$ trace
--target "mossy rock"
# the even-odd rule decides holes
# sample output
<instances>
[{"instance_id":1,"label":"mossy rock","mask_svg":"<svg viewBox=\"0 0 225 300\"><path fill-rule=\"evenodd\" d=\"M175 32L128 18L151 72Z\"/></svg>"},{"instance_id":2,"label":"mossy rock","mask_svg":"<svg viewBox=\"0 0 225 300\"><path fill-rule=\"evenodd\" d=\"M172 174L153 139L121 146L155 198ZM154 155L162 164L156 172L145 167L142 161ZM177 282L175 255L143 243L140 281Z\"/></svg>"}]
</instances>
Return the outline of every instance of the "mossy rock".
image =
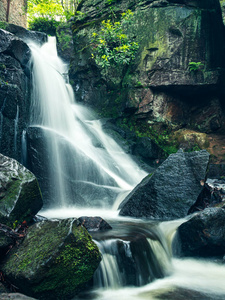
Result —
<instances>
[{"instance_id":1,"label":"mossy rock","mask_svg":"<svg viewBox=\"0 0 225 300\"><path fill-rule=\"evenodd\" d=\"M10 282L19 288L22 293L40 299L44 299L48 300L53 299L69 299L82 290L91 278L99 264L101 257L98 249L85 228L80 223L77 219L64 219L66 220L43 221L34 225L29 228L27 235L23 242L18 249L14 249L7 258L7 261L0 267Z\"/></svg>"},{"instance_id":2,"label":"mossy rock","mask_svg":"<svg viewBox=\"0 0 225 300\"><path fill-rule=\"evenodd\" d=\"M42 207L43 203L42 197L36 177L28 170L23 166L13 159L7 157L0 154L0 222L10 226L16 221L20 223L25 220L28 222L31 221L33 216L37 214Z\"/></svg>"},{"instance_id":3,"label":"mossy rock","mask_svg":"<svg viewBox=\"0 0 225 300\"><path fill-rule=\"evenodd\" d=\"M207 149L209 146L209 142L208 137L206 133L197 132L192 130L185 129L181 129L177 131L172 134L179 145L179 147L180 147L186 150L192 150Z\"/></svg>"}]
</instances>

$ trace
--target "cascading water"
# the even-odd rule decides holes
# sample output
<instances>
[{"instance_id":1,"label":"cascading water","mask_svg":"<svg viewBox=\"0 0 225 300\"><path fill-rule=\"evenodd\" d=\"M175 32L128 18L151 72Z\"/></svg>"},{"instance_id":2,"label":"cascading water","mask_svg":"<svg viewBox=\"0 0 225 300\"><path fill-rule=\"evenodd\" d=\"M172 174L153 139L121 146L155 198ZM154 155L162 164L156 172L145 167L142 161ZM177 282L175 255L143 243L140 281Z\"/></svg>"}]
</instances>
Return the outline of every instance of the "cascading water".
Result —
<instances>
[{"instance_id":1,"label":"cascading water","mask_svg":"<svg viewBox=\"0 0 225 300\"><path fill-rule=\"evenodd\" d=\"M65 83L64 77L67 68L57 55L55 44L53 39L49 39L51 40L41 48L31 45L33 57L33 101L31 125L42 129L46 138L46 145L49 155L48 160L51 182L50 201L52 206L56 205L64 207L71 205L102 207L111 207L118 197L132 190L137 183L146 175L114 141L102 131L101 125L100 121L94 119L94 114L84 107L75 103L72 89L70 85Z\"/></svg>"},{"instance_id":2,"label":"cascading water","mask_svg":"<svg viewBox=\"0 0 225 300\"><path fill-rule=\"evenodd\" d=\"M114 141L102 131L101 122L95 119L95 115L88 109L75 103L71 86L66 83L66 74L67 68L57 56L54 40L51 40L41 48L31 44L33 56L33 102L31 122L31 129L35 129L45 149L44 165L40 166L51 180L41 188L49 190L45 200L49 203L41 214L49 218L57 218L78 217L86 215L99 215L107 220L114 229L101 233L93 232L92 236L102 253L102 261L94 277L92 289L88 291L88 295L81 295L79 299L116 300L114 299L135 300L145 299L152 300L173 300L177 299L192 300L221 300L225 298L225 289L224 285L225 267L218 263L193 259L180 259L172 257L172 240L177 228L184 220L160 223L119 217L116 210L119 204L125 196L146 174L121 149ZM29 161L29 146L27 152L27 142L29 138L29 127L27 132L23 131L22 142L23 161ZM36 149L33 154L38 155Z\"/></svg>"}]
</instances>

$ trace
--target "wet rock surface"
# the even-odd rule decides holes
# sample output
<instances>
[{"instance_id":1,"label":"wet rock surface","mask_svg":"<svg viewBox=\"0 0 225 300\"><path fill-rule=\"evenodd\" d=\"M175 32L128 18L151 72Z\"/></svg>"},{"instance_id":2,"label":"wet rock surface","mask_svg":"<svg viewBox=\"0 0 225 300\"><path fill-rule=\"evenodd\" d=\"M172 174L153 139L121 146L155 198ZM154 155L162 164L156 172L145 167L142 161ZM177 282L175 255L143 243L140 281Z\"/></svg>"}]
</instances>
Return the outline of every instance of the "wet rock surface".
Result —
<instances>
[{"instance_id":1,"label":"wet rock surface","mask_svg":"<svg viewBox=\"0 0 225 300\"><path fill-rule=\"evenodd\" d=\"M4 30L0 29L0 152L3 154L16 159L22 162L22 132L26 127L29 120L30 85L30 51L27 45L20 39L14 35Z\"/></svg>"},{"instance_id":2,"label":"wet rock surface","mask_svg":"<svg viewBox=\"0 0 225 300\"><path fill-rule=\"evenodd\" d=\"M203 210L208 207L218 206L221 207L225 205L225 181L224 179L218 180L220 179L207 179L206 184L205 182L204 187L199 196L195 204L190 208L189 213L192 213L197 212Z\"/></svg>"},{"instance_id":3,"label":"wet rock surface","mask_svg":"<svg viewBox=\"0 0 225 300\"><path fill-rule=\"evenodd\" d=\"M177 238L180 243L180 256L203 257L208 257L223 256L225 253L225 210L222 208L208 208L203 211L195 215L189 220L178 227L177 234Z\"/></svg>"},{"instance_id":4,"label":"wet rock surface","mask_svg":"<svg viewBox=\"0 0 225 300\"><path fill-rule=\"evenodd\" d=\"M204 181L209 160L209 153L205 150L188 153L184 153L181 149L175 154L171 154L153 174L146 177L125 199L121 204L119 208L121 209L119 214L123 216L144 217L154 218L163 220L181 218L187 215L188 211L196 200L202 189L201 181Z\"/></svg>"},{"instance_id":5,"label":"wet rock surface","mask_svg":"<svg viewBox=\"0 0 225 300\"><path fill-rule=\"evenodd\" d=\"M89 231L96 231L109 230L113 228L105 221L105 220L100 217L95 217L81 216L83 217L79 217L79 219L78 219L85 228Z\"/></svg>"},{"instance_id":6,"label":"wet rock surface","mask_svg":"<svg viewBox=\"0 0 225 300\"><path fill-rule=\"evenodd\" d=\"M41 208L43 204L42 197L36 177L28 170L23 166L13 159L4 156L0 154L0 222L6 224L12 225L15 221L22 223L25 219L28 223L34 217Z\"/></svg>"}]
</instances>

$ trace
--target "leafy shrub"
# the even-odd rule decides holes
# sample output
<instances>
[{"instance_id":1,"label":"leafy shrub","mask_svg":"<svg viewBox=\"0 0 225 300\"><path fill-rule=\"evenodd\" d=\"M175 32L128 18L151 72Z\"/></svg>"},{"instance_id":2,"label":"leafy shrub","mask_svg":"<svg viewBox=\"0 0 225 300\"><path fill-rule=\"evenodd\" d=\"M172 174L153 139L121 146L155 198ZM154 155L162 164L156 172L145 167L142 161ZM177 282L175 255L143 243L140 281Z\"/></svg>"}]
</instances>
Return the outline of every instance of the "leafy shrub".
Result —
<instances>
[{"instance_id":1,"label":"leafy shrub","mask_svg":"<svg viewBox=\"0 0 225 300\"><path fill-rule=\"evenodd\" d=\"M29 30L39 31L40 32L44 32L49 35L54 36L56 35L56 30L60 23L60 22L53 19L49 19L44 17L37 17L39 18L34 18L33 20L29 22Z\"/></svg>"},{"instance_id":2,"label":"leafy shrub","mask_svg":"<svg viewBox=\"0 0 225 300\"><path fill-rule=\"evenodd\" d=\"M193 72L197 72L200 68L204 66L205 65L201 62L190 62L188 66L190 71Z\"/></svg>"},{"instance_id":3,"label":"leafy shrub","mask_svg":"<svg viewBox=\"0 0 225 300\"><path fill-rule=\"evenodd\" d=\"M121 14L121 20L114 22L114 20L103 20L101 23L101 27L99 33L93 32L92 35L92 42L91 46L92 52L92 57L97 65L103 68L109 67L113 65L125 65L130 63L135 57L135 55L139 47L138 43L133 41L125 34L124 25L130 22L134 14L129 10L125 11L127 12ZM115 17L114 13L112 17Z\"/></svg>"}]
</instances>

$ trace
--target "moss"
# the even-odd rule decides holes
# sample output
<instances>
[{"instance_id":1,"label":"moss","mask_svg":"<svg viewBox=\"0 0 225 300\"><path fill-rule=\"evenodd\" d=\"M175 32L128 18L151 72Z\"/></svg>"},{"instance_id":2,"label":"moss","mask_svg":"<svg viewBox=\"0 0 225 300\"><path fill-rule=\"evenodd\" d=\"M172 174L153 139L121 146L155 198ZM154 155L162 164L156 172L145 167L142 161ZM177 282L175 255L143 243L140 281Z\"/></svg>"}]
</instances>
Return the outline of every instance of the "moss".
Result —
<instances>
[{"instance_id":1,"label":"moss","mask_svg":"<svg viewBox=\"0 0 225 300\"><path fill-rule=\"evenodd\" d=\"M84 227L82 227L76 219L68 219L60 221L47 221L39 223L34 226L28 231L28 235L19 249L10 256L4 269L5 272L9 277L11 273L16 278L23 278L21 283L15 280L14 285L28 285L29 294L40 299L67 299L71 297L81 289L91 278L100 261L100 254L97 247Z\"/></svg>"}]
</instances>

